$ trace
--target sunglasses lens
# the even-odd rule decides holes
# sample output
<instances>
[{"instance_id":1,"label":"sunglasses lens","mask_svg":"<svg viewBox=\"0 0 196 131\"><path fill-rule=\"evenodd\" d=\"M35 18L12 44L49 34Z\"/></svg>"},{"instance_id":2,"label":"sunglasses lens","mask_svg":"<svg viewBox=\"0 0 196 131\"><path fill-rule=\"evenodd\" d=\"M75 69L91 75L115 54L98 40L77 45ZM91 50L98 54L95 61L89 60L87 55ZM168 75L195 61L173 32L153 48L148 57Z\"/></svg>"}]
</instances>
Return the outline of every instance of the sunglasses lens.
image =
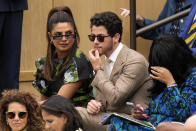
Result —
<instances>
[{"instance_id":1,"label":"sunglasses lens","mask_svg":"<svg viewBox=\"0 0 196 131\"><path fill-rule=\"evenodd\" d=\"M28 112L19 112L18 116L20 116L18 117L22 119L26 117L27 113Z\"/></svg>"},{"instance_id":2,"label":"sunglasses lens","mask_svg":"<svg viewBox=\"0 0 196 131\"><path fill-rule=\"evenodd\" d=\"M104 40L104 36L97 36L97 40L100 42L103 42Z\"/></svg>"},{"instance_id":3,"label":"sunglasses lens","mask_svg":"<svg viewBox=\"0 0 196 131\"><path fill-rule=\"evenodd\" d=\"M7 112L7 117L10 119L14 119L15 117L15 113L13 112Z\"/></svg>"},{"instance_id":4,"label":"sunglasses lens","mask_svg":"<svg viewBox=\"0 0 196 131\"><path fill-rule=\"evenodd\" d=\"M67 34L65 35L64 35L66 39L73 38L77 37L76 36L75 34Z\"/></svg>"},{"instance_id":5,"label":"sunglasses lens","mask_svg":"<svg viewBox=\"0 0 196 131\"><path fill-rule=\"evenodd\" d=\"M63 36L65 36L66 39L73 38L77 37L76 36L75 34L65 34L67 35L57 35L53 36L53 39L56 40L62 40Z\"/></svg>"},{"instance_id":6,"label":"sunglasses lens","mask_svg":"<svg viewBox=\"0 0 196 131\"><path fill-rule=\"evenodd\" d=\"M95 35L88 35L89 39L89 40L93 42L95 39Z\"/></svg>"},{"instance_id":7,"label":"sunglasses lens","mask_svg":"<svg viewBox=\"0 0 196 131\"><path fill-rule=\"evenodd\" d=\"M52 39L57 40L61 40L63 36L61 35L57 35L52 37L54 38Z\"/></svg>"},{"instance_id":8,"label":"sunglasses lens","mask_svg":"<svg viewBox=\"0 0 196 131\"><path fill-rule=\"evenodd\" d=\"M15 112L7 112L6 114L9 119L14 119L16 114ZM27 112L19 112L18 115L19 118L22 119L26 117L27 116Z\"/></svg>"},{"instance_id":9,"label":"sunglasses lens","mask_svg":"<svg viewBox=\"0 0 196 131\"><path fill-rule=\"evenodd\" d=\"M94 42L94 41L97 36L97 40L100 42L104 42L104 38L107 37L111 36L110 35L106 36L102 35L96 35L98 36L94 35L88 35L90 41Z\"/></svg>"}]
</instances>

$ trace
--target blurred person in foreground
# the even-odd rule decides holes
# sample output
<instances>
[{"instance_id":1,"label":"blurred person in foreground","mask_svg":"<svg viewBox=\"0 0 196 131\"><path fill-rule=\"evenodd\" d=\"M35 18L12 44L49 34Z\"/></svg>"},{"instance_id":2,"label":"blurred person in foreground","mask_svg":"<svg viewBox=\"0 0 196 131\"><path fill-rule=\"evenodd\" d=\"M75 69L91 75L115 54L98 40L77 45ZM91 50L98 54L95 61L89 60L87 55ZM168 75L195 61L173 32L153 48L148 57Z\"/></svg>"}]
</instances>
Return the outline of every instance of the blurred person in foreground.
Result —
<instances>
[{"instance_id":1,"label":"blurred person in foreground","mask_svg":"<svg viewBox=\"0 0 196 131\"><path fill-rule=\"evenodd\" d=\"M163 122L159 124L158 125L155 131L196 131L196 123L195 125L196 121L196 113L195 113L186 120L185 124L177 122Z\"/></svg>"},{"instance_id":2,"label":"blurred person in foreground","mask_svg":"<svg viewBox=\"0 0 196 131\"><path fill-rule=\"evenodd\" d=\"M70 100L67 99L59 95L56 95L52 96L41 105L41 110L43 118L45 121L46 122L45 129L51 131L83 131L82 128L83 128L82 124L82 120L81 117L77 111L74 107Z\"/></svg>"},{"instance_id":3,"label":"blurred person in foreground","mask_svg":"<svg viewBox=\"0 0 196 131\"><path fill-rule=\"evenodd\" d=\"M30 94L30 93L25 92L16 90L11 90L7 91L4 91L2 95L2 97L0 101L0 125L1 131L42 131L44 128L44 122L41 115L41 111L39 106L37 102Z\"/></svg>"}]
</instances>

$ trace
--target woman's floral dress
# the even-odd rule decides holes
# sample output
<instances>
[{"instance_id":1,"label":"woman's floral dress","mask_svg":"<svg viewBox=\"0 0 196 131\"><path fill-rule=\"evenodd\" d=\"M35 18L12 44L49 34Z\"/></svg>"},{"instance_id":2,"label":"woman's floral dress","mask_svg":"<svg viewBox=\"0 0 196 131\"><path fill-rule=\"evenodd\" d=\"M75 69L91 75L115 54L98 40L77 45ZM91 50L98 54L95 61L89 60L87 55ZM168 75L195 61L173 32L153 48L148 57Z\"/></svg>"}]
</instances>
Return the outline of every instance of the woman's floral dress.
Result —
<instances>
[{"instance_id":1,"label":"woman's floral dress","mask_svg":"<svg viewBox=\"0 0 196 131\"><path fill-rule=\"evenodd\" d=\"M39 58L35 63L37 70L34 74L37 80L33 81L33 86L43 95L47 97L49 97L57 94L62 85L72 83L77 82L81 80L86 80L86 81L79 89L72 98L73 104L76 106L81 106L85 107L90 99L92 99L92 88L90 85L91 82L93 78L93 70L91 65L89 61L83 53L78 49L77 49L74 56L68 63L66 66L66 69L62 77L54 81L48 81L40 76L39 74L43 71L43 68L46 58L44 57ZM67 59L59 59L55 58L54 63L55 68L56 70L54 74L57 75L62 66L63 62Z\"/></svg>"}]
</instances>

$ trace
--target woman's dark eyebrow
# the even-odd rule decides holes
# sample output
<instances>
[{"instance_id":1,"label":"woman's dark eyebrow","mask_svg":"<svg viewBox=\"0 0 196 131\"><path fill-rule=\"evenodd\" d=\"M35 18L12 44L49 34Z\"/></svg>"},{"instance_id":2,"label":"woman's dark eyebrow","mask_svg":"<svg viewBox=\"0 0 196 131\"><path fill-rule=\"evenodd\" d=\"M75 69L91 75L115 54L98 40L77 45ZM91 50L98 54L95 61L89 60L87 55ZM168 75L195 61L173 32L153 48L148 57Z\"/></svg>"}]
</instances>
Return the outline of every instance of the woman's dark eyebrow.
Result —
<instances>
[{"instance_id":1,"label":"woman's dark eyebrow","mask_svg":"<svg viewBox=\"0 0 196 131\"><path fill-rule=\"evenodd\" d=\"M63 33L64 32L54 32L55 35L62 35ZM70 34L74 33L70 30L69 30L65 32L65 34Z\"/></svg>"},{"instance_id":2,"label":"woman's dark eyebrow","mask_svg":"<svg viewBox=\"0 0 196 131\"><path fill-rule=\"evenodd\" d=\"M53 120L45 120L48 122L53 122Z\"/></svg>"},{"instance_id":3,"label":"woman's dark eyebrow","mask_svg":"<svg viewBox=\"0 0 196 131\"><path fill-rule=\"evenodd\" d=\"M55 35L62 35L62 32L54 32Z\"/></svg>"},{"instance_id":4,"label":"woman's dark eyebrow","mask_svg":"<svg viewBox=\"0 0 196 131\"><path fill-rule=\"evenodd\" d=\"M70 34L74 33L70 30L69 30L64 33L66 34Z\"/></svg>"}]
</instances>

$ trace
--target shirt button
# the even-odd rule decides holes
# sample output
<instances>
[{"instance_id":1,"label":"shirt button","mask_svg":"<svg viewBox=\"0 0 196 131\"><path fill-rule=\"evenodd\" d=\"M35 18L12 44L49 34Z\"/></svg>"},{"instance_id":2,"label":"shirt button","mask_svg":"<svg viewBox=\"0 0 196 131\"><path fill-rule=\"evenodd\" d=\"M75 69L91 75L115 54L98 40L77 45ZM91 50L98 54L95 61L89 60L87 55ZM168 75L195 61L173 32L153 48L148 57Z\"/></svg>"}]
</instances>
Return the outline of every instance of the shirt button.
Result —
<instances>
[{"instance_id":1,"label":"shirt button","mask_svg":"<svg viewBox=\"0 0 196 131\"><path fill-rule=\"evenodd\" d=\"M180 19L180 22L183 23L185 21L182 19Z\"/></svg>"}]
</instances>

